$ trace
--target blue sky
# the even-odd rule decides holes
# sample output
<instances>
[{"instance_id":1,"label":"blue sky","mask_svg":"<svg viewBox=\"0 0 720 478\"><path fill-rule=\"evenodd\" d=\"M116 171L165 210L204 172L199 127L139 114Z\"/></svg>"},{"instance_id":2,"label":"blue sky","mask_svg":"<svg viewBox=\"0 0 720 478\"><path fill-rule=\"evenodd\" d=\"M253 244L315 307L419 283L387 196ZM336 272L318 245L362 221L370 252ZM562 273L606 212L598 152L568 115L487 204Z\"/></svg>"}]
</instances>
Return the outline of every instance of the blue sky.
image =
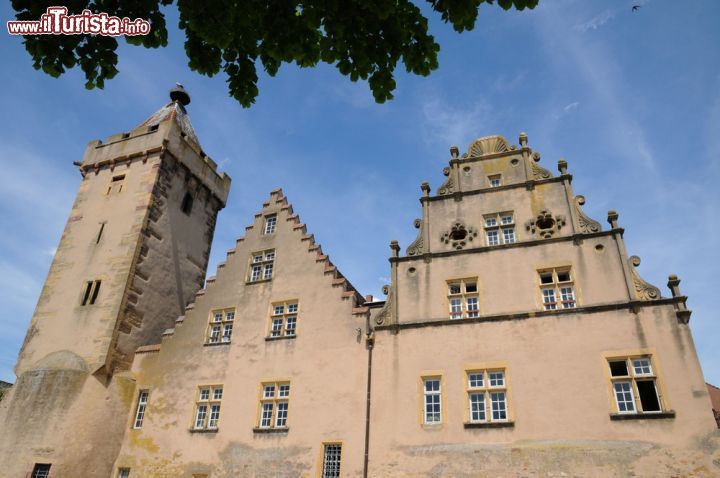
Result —
<instances>
[{"instance_id":1,"label":"blue sky","mask_svg":"<svg viewBox=\"0 0 720 478\"><path fill-rule=\"evenodd\" d=\"M328 65L306 70L284 65L276 78L260 77L260 96L252 109L244 109L228 97L223 75L207 79L188 70L180 31L171 30L169 48L153 50L121 45L119 75L102 90L87 91L78 70L56 80L34 70L19 38L0 33L2 115L0 119L0 284L4 298L0 321L0 380L14 381L13 366L81 178L72 162L81 159L87 142L132 129L167 101L167 90L180 80L194 98L188 111L204 149L234 180L229 202L219 217L209 272L211 276L273 188L280 186L333 261L361 292L378 295L388 276L389 241L396 238L404 248L414 239L413 219L419 216L420 182L428 179L434 191L442 181L451 143L464 151L474 137L500 133L516 144L519 131L527 131L531 147L542 153L544 167L554 170L559 157L567 158L576 193L587 196L586 213L604 223L608 208L618 210L630 253L642 257L641 275L667 294L667 274L678 273L693 312L691 326L707 380L720 385L720 317L713 302L720 276L720 52L720 1L599 1L543 0L535 11L509 12L483 5L475 31L459 35L432 16L431 29L441 45L440 69L427 78L398 74L396 99L383 105L375 104L365 83L352 83ZM0 6L3 21L13 17L7 1ZM169 9L169 25L177 24L176 12ZM644 3L639 12L630 12L635 3Z\"/></svg>"}]
</instances>

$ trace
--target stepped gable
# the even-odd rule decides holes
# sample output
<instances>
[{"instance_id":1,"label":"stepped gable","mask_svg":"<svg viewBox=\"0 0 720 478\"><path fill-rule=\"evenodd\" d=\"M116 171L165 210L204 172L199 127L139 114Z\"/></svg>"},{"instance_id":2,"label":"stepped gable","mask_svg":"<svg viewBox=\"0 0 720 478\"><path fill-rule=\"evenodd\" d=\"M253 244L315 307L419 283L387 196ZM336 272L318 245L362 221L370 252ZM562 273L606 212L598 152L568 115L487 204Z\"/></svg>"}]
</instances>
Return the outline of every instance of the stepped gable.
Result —
<instances>
[{"instance_id":1,"label":"stepped gable","mask_svg":"<svg viewBox=\"0 0 720 478\"><path fill-rule=\"evenodd\" d=\"M278 214L278 229L284 223L289 225L299 241L307 246L307 253L314 257L315 263L324 265L322 272L328 279L331 287L336 288L341 292L340 299L351 301L351 314L356 315L365 315L369 313L369 309L365 305L366 299L352 284L332 262L328 254L323 251L321 245L315 241L314 235L308 232L306 225L300 221L299 215L294 212L293 207L283 193L281 187L271 191L269 200L263 203L263 208L254 215L255 221L245 228L246 234L236 239L236 248L226 251L226 260L218 264L215 275L207 277L204 288L200 289L195 295L194 299L186 307L186 315L178 317L175 323L175 327L165 330L161 337L163 342L174 335L176 328L184 324L193 310L201 308L203 299L219 284L223 283L229 270L244 277L246 272L247 264L245 254L237 254L249 234L259 233L263 224L257 220L268 214ZM159 352L159 344L139 348L135 353ZM199 320L207 320L203 313ZM241 282L245 284L244 278Z\"/></svg>"}]
</instances>

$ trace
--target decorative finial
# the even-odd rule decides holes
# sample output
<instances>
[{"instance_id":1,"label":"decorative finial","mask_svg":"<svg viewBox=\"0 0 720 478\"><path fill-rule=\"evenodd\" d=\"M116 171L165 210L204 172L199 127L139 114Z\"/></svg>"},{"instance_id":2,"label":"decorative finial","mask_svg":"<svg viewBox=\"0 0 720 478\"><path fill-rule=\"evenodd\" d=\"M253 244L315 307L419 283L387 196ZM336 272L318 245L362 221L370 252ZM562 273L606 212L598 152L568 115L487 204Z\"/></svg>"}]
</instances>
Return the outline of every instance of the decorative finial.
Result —
<instances>
[{"instance_id":1,"label":"decorative finial","mask_svg":"<svg viewBox=\"0 0 720 478\"><path fill-rule=\"evenodd\" d=\"M558 171L563 175L567 174L567 167L568 165L566 160L564 159L560 159L558 162Z\"/></svg>"},{"instance_id":2,"label":"decorative finial","mask_svg":"<svg viewBox=\"0 0 720 478\"><path fill-rule=\"evenodd\" d=\"M612 229L615 229L619 227L618 224L619 215L618 214L615 210L609 210L607 219L609 224L610 224Z\"/></svg>"},{"instance_id":3,"label":"decorative finial","mask_svg":"<svg viewBox=\"0 0 720 478\"><path fill-rule=\"evenodd\" d=\"M519 140L521 148L523 148L527 147L528 143L528 138L526 133L525 132L521 132L519 136Z\"/></svg>"},{"instance_id":4,"label":"decorative finial","mask_svg":"<svg viewBox=\"0 0 720 478\"><path fill-rule=\"evenodd\" d=\"M170 97L171 101L180 103L183 106L187 106L191 101L190 96L184 88L182 84L176 82L176 86L170 90Z\"/></svg>"},{"instance_id":5,"label":"decorative finial","mask_svg":"<svg viewBox=\"0 0 720 478\"><path fill-rule=\"evenodd\" d=\"M392 257L398 257L399 255L400 248L399 244L397 240L392 240L390 243L390 247L392 251Z\"/></svg>"},{"instance_id":6,"label":"decorative finial","mask_svg":"<svg viewBox=\"0 0 720 478\"><path fill-rule=\"evenodd\" d=\"M428 182L422 182L421 187L422 192L424 197L428 197L430 192L430 186Z\"/></svg>"},{"instance_id":7,"label":"decorative finial","mask_svg":"<svg viewBox=\"0 0 720 478\"><path fill-rule=\"evenodd\" d=\"M457 146L453 145L450 148L450 152L453 159L457 159L459 155L459 150Z\"/></svg>"}]
</instances>

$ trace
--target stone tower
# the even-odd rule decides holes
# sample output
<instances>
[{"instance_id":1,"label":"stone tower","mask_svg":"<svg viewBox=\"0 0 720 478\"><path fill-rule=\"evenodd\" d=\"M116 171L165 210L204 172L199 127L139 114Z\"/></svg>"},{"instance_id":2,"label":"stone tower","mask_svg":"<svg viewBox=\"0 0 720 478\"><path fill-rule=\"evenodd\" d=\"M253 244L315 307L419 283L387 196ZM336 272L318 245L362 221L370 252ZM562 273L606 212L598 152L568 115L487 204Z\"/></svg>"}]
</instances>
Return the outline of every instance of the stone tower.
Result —
<instances>
[{"instance_id":1,"label":"stone tower","mask_svg":"<svg viewBox=\"0 0 720 478\"><path fill-rule=\"evenodd\" d=\"M80 187L36 308L16 365L17 384L0 408L0 460L9 476L24 476L38 464L54 462L52 475L94 477L108 477L121 440L134 386L128 370L137 347L157 342L203 285L217 214L225 206L231 178L216 171L216 165L202 150L185 109L191 99L180 84L170 92L171 101L130 132L114 135L105 142L93 141L88 146L81 162L76 162L82 176Z\"/></svg>"}]
</instances>

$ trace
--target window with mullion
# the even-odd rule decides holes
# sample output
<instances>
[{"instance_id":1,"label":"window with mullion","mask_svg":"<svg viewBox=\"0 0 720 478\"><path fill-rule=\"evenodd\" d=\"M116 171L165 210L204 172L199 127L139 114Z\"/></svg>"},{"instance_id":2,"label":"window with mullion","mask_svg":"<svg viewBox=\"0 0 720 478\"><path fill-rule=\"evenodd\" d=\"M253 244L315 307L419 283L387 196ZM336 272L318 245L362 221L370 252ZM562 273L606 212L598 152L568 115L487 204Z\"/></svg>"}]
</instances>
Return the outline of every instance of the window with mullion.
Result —
<instances>
[{"instance_id":1,"label":"window with mullion","mask_svg":"<svg viewBox=\"0 0 720 478\"><path fill-rule=\"evenodd\" d=\"M286 382L272 382L261 384L262 390L260 404L260 414L257 427L266 429L275 428L287 428L290 392L290 383Z\"/></svg>"},{"instance_id":2,"label":"window with mullion","mask_svg":"<svg viewBox=\"0 0 720 478\"><path fill-rule=\"evenodd\" d=\"M269 337L273 338L286 337L290 338L296 336L297 320L299 309L298 301L296 299L280 302L271 303L271 311Z\"/></svg>"},{"instance_id":3,"label":"window with mullion","mask_svg":"<svg viewBox=\"0 0 720 478\"><path fill-rule=\"evenodd\" d=\"M502 244L510 244L516 242L516 238L514 217L512 212L504 212L484 216L484 225L486 241L486 246L494 246Z\"/></svg>"},{"instance_id":4,"label":"window with mullion","mask_svg":"<svg viewBox=\"0 0 720 478\"><path fill-rule=\"evenodd\" d=\"M543 307L544 310L551 310L575 308L577 304L571 272L569 267L563 268L556 268L538 271L538 275Z\"/></svg>"},{"instance_id":5,"label":"window with mullion","mask_svg":"<svg viewBox=\"0 0 720 478\"><path fill-rule=\"evenodd\" d=\"M450 319L474 318L479 317L479 301L477 283L477 278L461 279L447 281L449 314Z\"/></svg>"},{"instance_id":6,"label":"window with mullion","mask_svg":"<svg viewBox=\"0 0 720 478\"><path fill-rule=\"evenodd\" d=\"M618 414L647 413L659 413L663 411L663 406L657 384L657 378L654 373L651 357L625 357L608 359L612 389Z\"/></svg>"},{"instance_id":7,"label":"window with mullion","mask_svg":"<svg viewBox=\"0 0 720 478\"><path fill-rule=\"evenodd\" d=\"M274 249L273 249L252 253L251 256L247 281L250 282L256 282L262 280L269 280L273 277L275 253Z\"/></svg>"},{"instance_id":8,"label":"window with mullion","mask_svg":"<svg viewBox=\"0 0 720 478\"><path fill-rule=\"evenodd\" d=\"M220 417L222 394L223 396L223 387L219 385L214 386L203 386L199 387L196 403L196 409L193 428L196 430L217 430Z\"/></svg>"},{"instance_id":9,"label":"window with mullion","mask_svg":"<svg viewBox=\"0 0 720 478\"><path fill-rule=\"evenodd\" d=\"M230 343L232 335L234 318L235 316L235 309L224 309L222 310L215 310L211 311L206 340L206 344L211 344Z\"/></svg>"},{"instance_id":10,"label":"window with mullion","mask_svg":"<svg viewBox=\"0 0 720 478\"><path fill-rule=\"evenodd\" d=\"M424 424L437 424L441 423L441 381L439 377L423 378L424 398Z\"/></svg>"},{"instance_id":11,"label":"window with mullion","mask_svg":"<svg viewBox=\"0 0 720 478\"><path fill-rule=\"evenodd\" d=\"M143 422L148 401L149 394L149 390L141 390L139 393L134 423L132 428L138 429L142 427Z\"/></svg>"},{"instance_id":12,"label":"window with mullion","mask_svg":"<svg viewBox=\"0 0 720 478\"><path fill-rule=\"evenodd\" d=\"M474 370L467 372L467 388L469 417L470 423L497 422L503 422L508 420L507 388L504 370Z\"/></svg>"}]
</instances>

